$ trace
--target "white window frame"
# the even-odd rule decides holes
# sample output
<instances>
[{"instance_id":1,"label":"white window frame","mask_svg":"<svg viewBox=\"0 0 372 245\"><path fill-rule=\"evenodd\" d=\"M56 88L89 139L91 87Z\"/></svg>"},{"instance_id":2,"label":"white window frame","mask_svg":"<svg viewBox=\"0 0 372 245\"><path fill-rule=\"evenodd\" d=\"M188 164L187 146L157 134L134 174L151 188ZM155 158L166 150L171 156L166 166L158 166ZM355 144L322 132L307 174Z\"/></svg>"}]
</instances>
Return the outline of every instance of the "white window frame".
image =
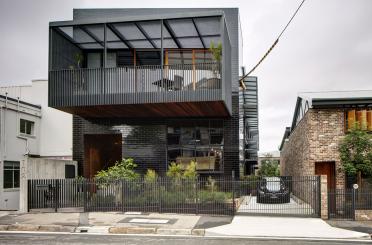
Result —
<instances>
[{"instance_id":1,"label":"white window frame","mask_svg":"<svg viewBox=\"0 0 372 245\"><path fill-rule=\"evenodd\" d=\"M22 136L30 136L34 137L35 135L35 122L33 121L22 118L20 118L19 123L19 134ZM31 125L31 132L29 135L27 132L27 124L30 123ZM21 127L22 121L25 121L25 125L24 132L21 131Z\"/></svg>"},{"instance_id":2,"label":"white window frame","mask_svg":"<svg viewBox=\"0 0 372 245\"><path fill-rule=\"evenodd\" d=\"M6 190L10 190L19 189L20 181L20 162L18 161L4 161L3 174L3 189ZM5 187L5 171L12 171L12 187ZM18 171L18 186L15 186L15 171ZM10 164L13 166L5 166L8 165ZM16 168L17 167L19 168Z\"/></svg>"}]
</instances>

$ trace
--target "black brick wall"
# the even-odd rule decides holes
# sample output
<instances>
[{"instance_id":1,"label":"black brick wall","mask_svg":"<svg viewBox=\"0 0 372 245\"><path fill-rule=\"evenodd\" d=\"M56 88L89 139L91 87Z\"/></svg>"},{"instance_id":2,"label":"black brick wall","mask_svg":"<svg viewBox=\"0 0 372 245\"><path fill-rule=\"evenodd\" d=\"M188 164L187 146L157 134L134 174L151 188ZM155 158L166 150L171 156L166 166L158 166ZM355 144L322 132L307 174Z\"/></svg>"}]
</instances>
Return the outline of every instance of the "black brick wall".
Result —
<instances>
[{"instance_id":1,"label":"black brick wall","mask_svg":"<svg viewBox=\"0 0 372 245\"><path fill-rule=\"evenodd\" d=\"M161 174L165 173L167 165L166 138L167 132L167 125L171 123L190 121L195 122L209 120L205 118L159 119L84 119L75 115L73 118L73 159L78 162L80 176L83 172L84 156L84 134L110 134L115 133L122 134L123 140L123 146L122 153L123 157L131 157L135 159L135 162L139 164L138 170L144 172L149 168L154 169ZM231 176L233 170L235 172L235 176L239 176L239 119L238 94L233 94L232 102L233 108L233 113L232 117L223 119L224 129L224 175Z\"/></svg>"}]
</instances>

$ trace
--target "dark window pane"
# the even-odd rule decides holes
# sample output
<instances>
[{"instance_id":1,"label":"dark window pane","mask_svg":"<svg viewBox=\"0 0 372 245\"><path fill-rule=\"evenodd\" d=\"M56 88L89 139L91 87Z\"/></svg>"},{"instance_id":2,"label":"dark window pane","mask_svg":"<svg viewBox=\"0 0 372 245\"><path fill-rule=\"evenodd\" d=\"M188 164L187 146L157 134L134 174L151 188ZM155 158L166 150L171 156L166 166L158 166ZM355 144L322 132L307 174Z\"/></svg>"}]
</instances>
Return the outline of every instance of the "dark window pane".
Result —
<instances>
[{"instance_id":1,"label":"dark window pane","mask_svg":"<svg viewBox=\"0 0 372 245\"><path fill-rule=\"evenodd\" d=\"M167 141L168 145L178 145L180 141L180 135L173 134L169 134L168 137Z\"/></svg>"},{"instance_id":2,"label":"dark window pane","mask_svg":"<svg viewBox=\"0 0 372 245\"><path fill-rule=\"evenodd\" d=\"M194 138L194 128L192 127L183 127L181 130L181 144L186 145L193 144L195 143Z\"/></svg>"},{"instance_id":3,"label":"dark window pane","mask_svg":"<svg viewBox=\"0 0 372 245\"><path fill-rule=\"evenodd\" d=\"M196 133L195 137L196 141L196 144L201 145L208 145L209 143L209 132L207 127L200 127L196 129Z\"/></svg>"},{"instance_id":4,"label":"dark window pane","mask_svg":"<svg viewBox=\"0 0 372 245\"><path fill-rule=\"evenodd\" d=\"M25 126L25 122L26 124L25 120L21 119L20 122L20 133L26 133Z\"/></svg>"},{"instance_id":5,"label":"dark window pane","mask_svg":"<svg viewBox=\"0 0 372 245\"><path fill-rule=\"evenodd\" d=\"M133 51L129 50L124 50L126 51L118 51L117 56L117 62L118 66L133 66L134 64L134 58Z\"/></svg>"},{"instance_id":6,"label":"dark window pane","mask_svg":"<svg viewBox=\"0 0 372 245\"><path fill-rule=\"evenodd\" d=\"M181 150L178 148L174 149L169 149L168 152L168 157L170 162L174 162L178 159L177 158L181 156Z\"/></svg>"},{"instance_id":7,"label":"dark window pane","mask_svg":"<svg viewBox=\"0 0 372 245\"><path fill-rule=\"evenodd\" d=\"M4 170L4 188L13 188L13 171L11 170Z\"/></svg>"},{"instance_id":8,"label":"dark window pane","mask_svg":"<svg viewBox=\"0 0 372 245\"><path fill-rule=\"evenodd\" d=\"M211 144L223 144L223 136L221 135L211 135L210 140Z\"/></svg>"},{"instance_id":9,"label":"dark window pane","mask_svg":"<svg viewBox=\"0 0 372 245\"><path fill-rule=\"evenodd\" d=\"M161 56L159 51L139 51L137 52L136 53L137 65L160 65L161 63Z\"/></svg>"},{"instance_id":10,"label":"dark window pane","mask_svg":"<svg viewBox=\"0 0 372 245\"><path fill-rule=\"evenodd\" d=\"M31 135L32 133L32 123L31 122L27 122L26 125L26 134L27 134Z\"/></svg>"},{"instance_id":11,"label":"dark window pane","mask_svg":"<svg viewBox=\"0 0 372 245\"><path fill-rule=\"evenodd\" d=\"M65 176L66 180L68 178L75 178L75 167L74 165L66 164L65 167Z\"/></svg>"},{"instance_id":12,"label":"dark window pane","mask_svg":"<svg viewBox=\"0 0 372 245\"><path fill-rule=\"evenodd\" d=\"M19 188L20 178L20 172L19 168L16 170L14 170L14 184L13 188Z\"/></svg>"}]
</instances>

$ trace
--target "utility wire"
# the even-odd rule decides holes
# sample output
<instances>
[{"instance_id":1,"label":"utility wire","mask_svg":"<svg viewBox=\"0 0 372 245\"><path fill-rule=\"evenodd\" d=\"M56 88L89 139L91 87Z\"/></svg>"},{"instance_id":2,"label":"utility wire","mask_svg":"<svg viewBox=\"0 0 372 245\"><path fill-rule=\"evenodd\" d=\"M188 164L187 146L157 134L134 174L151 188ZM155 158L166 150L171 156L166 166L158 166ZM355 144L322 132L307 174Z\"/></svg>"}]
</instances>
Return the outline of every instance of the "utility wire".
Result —
<instances>
[{"instance_id":1,"label":"utility wire","mask_svg":"<svg viewBox=\"0 0 372 245\"><path fill-rule=\"evenodd\" d=\"M277 38L268 50L255 66L246 74L240 79L240 83L243 85L244 85L243 81L243 80L251 74L263 61L270 53L277 44L279 41L279 40L286 30L298 12L306 0L302 0L302 1L290 19L278 36Z\"/></svg>"}]
</instances>

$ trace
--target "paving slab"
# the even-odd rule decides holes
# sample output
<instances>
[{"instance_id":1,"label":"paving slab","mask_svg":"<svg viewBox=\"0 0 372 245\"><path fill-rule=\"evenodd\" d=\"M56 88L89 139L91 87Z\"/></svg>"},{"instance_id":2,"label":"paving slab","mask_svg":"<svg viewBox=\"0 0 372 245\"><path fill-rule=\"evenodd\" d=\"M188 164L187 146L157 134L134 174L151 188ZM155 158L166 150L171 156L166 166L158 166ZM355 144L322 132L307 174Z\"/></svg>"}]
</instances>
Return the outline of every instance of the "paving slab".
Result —
<instances>
[{"instance_id":1,"label":"paving slab","mask_svg":"<svg viewBox=\"0 0 372 245\"><path fill-rule=\"evenodd\" d=\"M257 237L269 237L292 238L311 238L334 239L370 239L369 234L347 230L330 226L329 224L322 220L317 218L303 218L281 217L246 216L235 216L231 224L219 226L217 227L206 229L205 234L207 236L234 236Z\"/></svg>"},{"instance_id":2,"label":"paving slab","mask_svg":"<svg viewBox=\"0 0 372 245\"><path fill-rule=\"evenodd\" d=\"M288 214L301 216L313 214L314 211L310 204L304 202L300 202L295 199L291 197L289 203L277 203L273 204L259 203L257 201L257 196L246 196L243 200L237 211L237 214L261 214L262 217L264 213L265 214Z\"/></svg>"},{"instance_id":3,"label":"paving slab","mask_svg":"<svg viewBox=\"0 0 372 245\"><path fill-rule=\"evenodd\" d=\"M372 235L372 221L361 221L341 220L327 220L326 222L332 226L335 227L346 229L359 232L367 233L371 235Z\"/></svg>"}]
</instances>

